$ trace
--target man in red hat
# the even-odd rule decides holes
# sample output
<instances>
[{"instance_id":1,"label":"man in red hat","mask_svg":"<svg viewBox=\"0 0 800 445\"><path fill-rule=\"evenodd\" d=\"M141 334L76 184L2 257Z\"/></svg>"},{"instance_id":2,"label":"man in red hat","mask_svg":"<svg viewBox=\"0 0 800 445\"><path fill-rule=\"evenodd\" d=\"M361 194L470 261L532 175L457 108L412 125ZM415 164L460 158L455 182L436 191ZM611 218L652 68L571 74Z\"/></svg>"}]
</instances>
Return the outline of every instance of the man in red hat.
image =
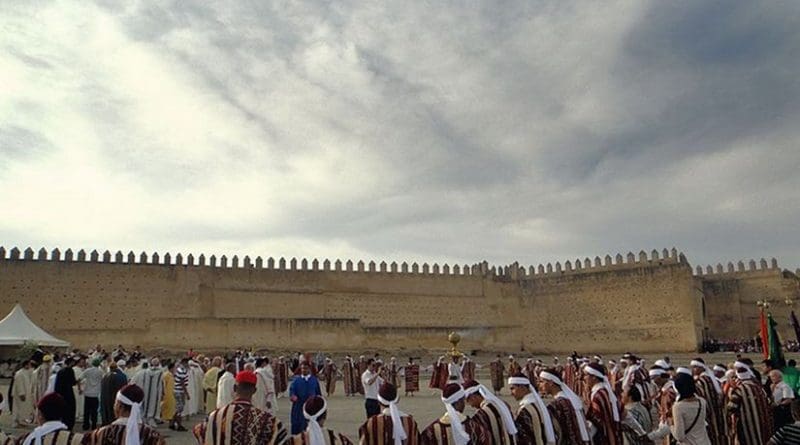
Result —
<instances>
[{"instance_id":1,"label":"man in red hat","mask_svg":"<svg viewBox=\"0 0 800 445\"><path fill-rule=\"evenodd\" d=\"M440 418L431 423L421 434L420 441L421 445L475 445L492 443L490 434L479 422L471 422L463 413L465 406L465 393L460 384L450 383L444 387L441 399L446 408L446 413Z\"/></svg>"},{"instance_id":2,"label":"man in red hat","mask_svg":"<svg viewBox=\"0 0 800 445\"><path fill-rule=\"evenodd\" d=\"M479 423L490 432L492 439L492 443L498 445L514 445L517 431L513 416L507 404L498 398L487 388L474 380L466 380L463 384L466 396L466 403L476 410L470 421Z\"/></svg>"},{"instance_id":3,"label":"man in red hat","mask_svg":"<svg viewBox=\"0 0 800 445\"><path fill-rule=\"evenodd\" d=\"M144 390L135 384L128 384L118 391L114 406L114 411L116 418L110 425L104 426L92 432L87 433L88 439L87 443L91 445L163 445L165 440L157 431L144 423L141 404L145 396Z\"/></svg>"},{"instance_id":4,"label":"man in red hat","mask_svg":"<svg viewBox=\"0 0 800 445\"><path fill-rule=\"evenodd\" d=\"M66 413L68 409L67 405L62 396L56 393L49 393L40 399L37 404L36 418L38 425L33 431L17 439L16 443L28 445L37 443L41 444L45 443L55 445L80 445L84 440L84 435L77 433L72 433L63 422Z\"/></svg>"},{"instance_id":5,"label":"man in red hat","mask_svg":"<svg viewBox=\"0 0 800 445\"><path fill-rule=\"evenodd\" d=\"M206 422L197 425L194 429L194 433L200 444L207 445L249 445L272 444L280 445L286 442L288 438L287 432L279 420L270 414L252 406L252 398L256 390L257 380L256 374L251 371L241 371L236 375L234 388L235 398L233 402L214 411L209 415Z\"/></svg>"},{"instance_id":6,"label":"man in red hat","mask_svg":"<svg viewBox=\"0 0 800 445\"><path fill-rule=\"evenodd\" d=\"M399 397L396 387L387 381L380 386L378 394L378 400L382 409L380 414L370 417L359 429L360 445L417 445L419 441L419 432L417 424L413 417L400 411L397 405Z\"/></svg>"},{"instance_id":7,"label":"man in red hat","mask_svg":"<svg viewBox=\"0 0 800 445\"><path fill-rule=\"evenodd\" d=\"M352 441L343 434L339 434L332 430L323 427L327 416L327 404L324 398L320 396L313 396L306 401L303 406L303 412L304 416L309 423L305 431L293 436L290 441L291 445L313 445L317 444L332 445L352 445Z\"/></svg>"}]
</instances>

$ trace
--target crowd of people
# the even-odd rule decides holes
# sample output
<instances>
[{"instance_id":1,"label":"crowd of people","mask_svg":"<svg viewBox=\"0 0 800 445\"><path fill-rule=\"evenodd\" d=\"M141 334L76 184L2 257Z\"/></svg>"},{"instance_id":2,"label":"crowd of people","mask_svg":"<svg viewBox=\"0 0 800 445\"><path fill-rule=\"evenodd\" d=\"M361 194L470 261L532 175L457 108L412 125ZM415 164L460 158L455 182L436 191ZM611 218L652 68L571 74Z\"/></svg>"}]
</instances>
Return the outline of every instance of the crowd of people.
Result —
<instances>
[{"instance_id":1,"label":"crowd of people","mask_svg":"<svg viewBox=\"0 0 800 445\"><path fill-rule=\"evenodd\" d=\"M358 443L379 445L558 444L632 445L661 443L754 445L796 443L800 435L800 402L794 401L800 386L800 373L792 362L780 368L767 359L758 366L743 357L734 363L708 365L699 357L684 366L674 366L667 357L649 365L631 353L606 363L601 356L583 357L574 354L561 363L557 357L549 364L530 358L521 363L512 355L480 365L460 353L443 356L422 370L412 357L402 366L394 357L384 363L378 355L355 359L347 355L339 367L330 357L301 354L272 358L240 350L225 357L208 357L191 352L174 361L158 356L147 357L137 348L128 353L121 346L109 353L98 346L86 353L52 354L40 351L21 363L10 386L8 404L16 426L36 426L31 432L15 438L2 435L0 445L83 444L158 445L165 441L154 427L165 422L176 432L188 430L183 419L195 413L206 413L205 420L190 429L200 445L299 444L352 444L346 435L324 427L329 411L327 398L335 393L337 380L343 380L345 397L364 396L364 421L358 431ZM439 391L444 414L421 427L414 417L399 410L400 393L410 397L419 390L419 372L430 371L429 387ZM286 426L276 417L277 397L288 397L291 404L290 424ZM490 388L478 382L477 369L489 367ZM506 387L518 404L512 408L497 396Z\"/></svg>"},{"instance_id":2,"label":"crowd of people","mask_svg":"<svg viewBox=\"0 0 800 445\"><path fill-rule=\"evenodd\" d=\"M712 338L704 340L702 344L702 351L709 353L723 352L746 353L759 353L763 352L763 344L758 336L752 338L734 339L714 339ZM800 342L793 340L785 340L782 345L783 350L789 352L800 352Z\"/></svg>"}]
</instances>

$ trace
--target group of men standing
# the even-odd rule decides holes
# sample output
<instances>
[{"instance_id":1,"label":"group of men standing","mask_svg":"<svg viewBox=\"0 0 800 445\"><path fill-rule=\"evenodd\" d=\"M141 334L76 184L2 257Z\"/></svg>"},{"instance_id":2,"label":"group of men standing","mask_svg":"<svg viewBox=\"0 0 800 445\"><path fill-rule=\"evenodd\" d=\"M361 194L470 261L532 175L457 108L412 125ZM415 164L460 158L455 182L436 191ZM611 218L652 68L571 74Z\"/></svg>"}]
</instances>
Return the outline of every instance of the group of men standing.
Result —
<instances>
[{"instance_id":1,"label":"group of men standing","mask_svg":"<svg viewBox=\"0 0 800 445\"><path fill-rule=\"evenodd\" d=\"M331 379L335 379L337 374L343 378L345 397L364 395L365 391L361 377L368 369L372 361L378 365L378 371L382 380L390 383L398 388L404 385L406 396L412 395L419 390L420 366L414 362L414 358L410 357L405 365L401 366L395 357L391 357L388 363L384 363L378 356L368 359L362 355L358 360L354 360L351 355L346 355L339 374L327 373L323 376L326 380L326 391L329 396L334 394L335 384L331 384ZM332 365L332 360L328 359Z\"/></svg>"}]
</instances>

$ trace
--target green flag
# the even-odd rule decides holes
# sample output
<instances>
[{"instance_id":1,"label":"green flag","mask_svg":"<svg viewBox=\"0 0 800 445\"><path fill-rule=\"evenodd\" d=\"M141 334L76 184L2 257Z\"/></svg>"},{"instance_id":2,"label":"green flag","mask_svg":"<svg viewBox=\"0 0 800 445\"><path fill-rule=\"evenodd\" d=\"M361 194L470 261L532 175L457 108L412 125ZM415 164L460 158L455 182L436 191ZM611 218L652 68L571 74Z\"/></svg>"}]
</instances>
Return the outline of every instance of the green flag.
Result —
<instances>
[{"instance_id":1,"label":"green flag","mask_svg":"<svg viewBox=\"0 0 800 445\"><path fill-rule=\"evenodd\" d=\"M771 314L768 314L768 322L769 332L768 330L769 357L773 362L776 368L779 369L785 367L786 363L783 355L781 343L776 328L777 324L773 319Z\"/></svg>"}]
</instances>

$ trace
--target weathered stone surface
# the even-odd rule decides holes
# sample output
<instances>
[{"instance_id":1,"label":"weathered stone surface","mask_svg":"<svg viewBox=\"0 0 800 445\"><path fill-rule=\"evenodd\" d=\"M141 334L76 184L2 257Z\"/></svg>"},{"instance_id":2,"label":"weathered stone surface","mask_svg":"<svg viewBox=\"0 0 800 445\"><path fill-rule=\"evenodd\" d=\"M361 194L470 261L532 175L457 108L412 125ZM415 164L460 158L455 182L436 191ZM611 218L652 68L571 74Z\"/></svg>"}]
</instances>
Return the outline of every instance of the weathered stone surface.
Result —
<instances>
[{"instance_id":1,"label":"weathered stone surface","mask_svg":"<svg viewBox=\"0 0 800 445\"><path fill-rule=\"evenodd\" d=\"M270 337L270 348L335 350L381 348L442 348L444 335L451 330L465 331L463 348L472 349L545 352L586 351L692 351L701 343L704 329L713 338L749 337L757 323L756 299L771 299L773 316L784 319L789 309L782 301L798 298L798 276L782 271L776 264L744 271L744 265L693 276L691 267L675 253L648 261L641 253L633 261L589 260L559 265L526 270L516 263L505 267L483 263L453 268L403 263L359 264L324 261L321 268L280 260L277 269L271 257L263 269L258 258L255 268L227 267L227 258L211 258L210 267L177 267L158 263L157 253L145 265L131 262L124 267L103 262L26 261L18 255L0 263L0 312L9 310L19 300L33 320L49 331L81 347L96 344L139 344L146 347L199 348L224 348L253 344ZM779 325L786 335L790 327ZM202 254L198 264L206 264Z\"/></svg>"}]
</instances>

